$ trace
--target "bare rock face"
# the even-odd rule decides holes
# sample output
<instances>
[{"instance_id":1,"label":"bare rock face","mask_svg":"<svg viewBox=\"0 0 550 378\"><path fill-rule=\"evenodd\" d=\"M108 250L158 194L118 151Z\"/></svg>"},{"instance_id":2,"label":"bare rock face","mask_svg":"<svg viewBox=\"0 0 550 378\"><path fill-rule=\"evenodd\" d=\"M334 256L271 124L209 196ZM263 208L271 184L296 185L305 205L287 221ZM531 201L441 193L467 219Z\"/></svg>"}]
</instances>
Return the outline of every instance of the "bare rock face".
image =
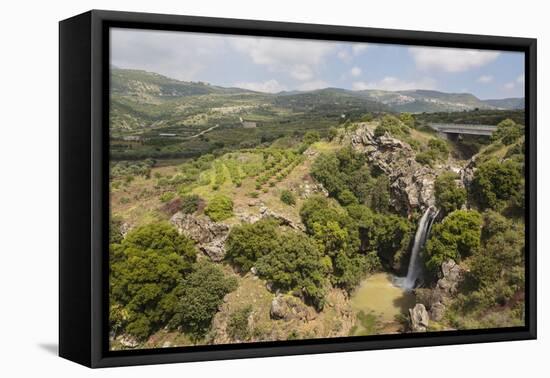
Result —
<instances>
[{"instance_id":1,"label":"bare rock face","mask_svg":"<svg viewBox=\"0 0 550 378\"><path fill-rule=\"evenodd\" d=\"M451 299L456 295L459 285L463 279L465 271L460 265L456 264L454 260L450 259L441 264L440 278L433 289L420 289L423 291L417 293L417 298L426 305L431 320L436 321L442 320L447 307L450 303Z\"/></svg>"},{"instance_id":2,"label":"bare rock face","mask_svg":"<svg viewBox=\"0 0 550 378\"><path fill-rule=\"evenodd\" d=\"M277 294L272 301L270 311L270 315L272 319L282 319L288 321L296 319L301 320L308 320L313 319L316 312L307 306L299 299L290 295Z\"/></svg>"},{"instance_id":3,"label":"bare rock face","mask_svg":"<svg viewBox=\"0 0 550 378\"><path fill-rule=\"evenodd\" d=\"M387 134L375 138L373 131L365 125L360 125L351 136L351 146L358 152L365 153L369 162L375 165L387 175L390 181L390 188L394 199L392 205L396 210L404 214L408 214L414 209L424 210L435 203L434 186L436 171L415 161L416 153L408 144Z\"/></svg>"},{"instance_id":4,"label":"bare rock face","mask_svg":"<svg viewBox=\"0 0 550 378\"><path fill-rule=\"evenodd\" d=\"M272 218L277 220L282 225L287 226L293 229L301 231L305 231L304 225L297 223L281 214L275 212L268 208L264 206L260 208L260 219L268 218Z\"/></svg>"},{"instance_id":5,"label":"bare rock face","mask_svg":"<svg viewBox=\"0 0 550 378\"><path fill-rule=\"evenodd\" d=\"M460 171L459 176L460 174L460 178L463 183L465 187L469 187L473 180L476 168L477 158L476 160L477 155L474 155Z\"/></svg>"},{"instance_id":6,"label":"bare rock face","mask_svg":"<svg viewBox=\"0 0 550 378\"><path fill-rule=\"evenodd\" d=\"M171 223L175 225L179 233L185 235L197 243L198 248L208 256L213 261L221 261L225 256L225 242L229 233L229 226L225 224L211 221L209 218L178 212L170 219Z\"/></svg>"},{"instance_id":7,"label":"bare rock face","mask_svg":"<svg viewBox=\"0 0 550 378\"><path fill-rule=\"evenodd\" d=\"M325 197L328 197L329 193L328 192L321 183L313 183L305 182L301 184L300 183L299 190L300 196L304 199L306 199L312 196L312 195L319 194Z\"/></svg>"},{"instance_id":8,"label":"bare rock face","mask_svg":"<svg viewBox=\"0 0 550 378\"><path fill-rule=\"evenodd\" d=\"M414 308L409 309L409 313L412 332L426 332L429 324L429 316L428 312L423 304L416 304Z\"/></svg>"}]
</instances>

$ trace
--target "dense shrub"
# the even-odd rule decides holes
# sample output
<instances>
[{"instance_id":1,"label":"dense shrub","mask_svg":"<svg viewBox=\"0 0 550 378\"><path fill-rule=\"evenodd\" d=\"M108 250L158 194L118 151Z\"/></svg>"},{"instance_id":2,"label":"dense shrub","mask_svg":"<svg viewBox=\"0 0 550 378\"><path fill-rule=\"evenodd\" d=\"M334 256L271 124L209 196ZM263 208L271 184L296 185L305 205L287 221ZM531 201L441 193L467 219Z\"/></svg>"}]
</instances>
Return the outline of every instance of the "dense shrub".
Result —
<instances>
[{"instance_id":1,"label":"dense shrub","mask_svg":"<svg viewBox=\"0 0 550 378\"><path fill-rule=\"evenodd\" d=\"M512 119L507 119L500 122L497 126L496 131L492 134L491 139L492 141L496 141L500 140L504 145L508 145L512 144L518 140L524 133L524 129L523 125L517 124Z\"/></svg>"},{"instance_id":2,"label":"dense shrub","mask_svg":"<svg viewBox=\"0 0 550 378\"><path fill-rule=\"evenodd\" d=\"M476 253L480 246L482 220L481 216L477 211L471 210L456 210L443 219L441 223L433 226L432 232L426 246L426 253L425 260L426 266L431 272L436 273L440 268L441 264L449 259L459 262L464 258Z\"/></svg>"},{"instance_id":3,"label":"dense shrub","mask_svg":"<svg viewBox=\"0 0 550 378\"><path fill-rule=\"evenodd\" d=\"M437 177L434 187L435 191L436 206L446 214L450 213L455 210L460 209L465 202L466 198L466 190L462 187L458 186L456 182L459 176L451 172L447 173L444 173Z\"/></svg>"},{"instance_id":4,"label":"dense shrub","mask_svg":"<svg viewBox=\"0 0 550 378\"><path fill-rule=\"evenodd\" d=\"M202 200L198 195L192 194L190 195L185 195L181 197L181 211L185 214L191 214L197 211Z\"/></svg>"},{"instance_id":5,"label":"dense shrub","mask_svg":"<svg viewBox=\"0 0 550 378\"><path fill-rule=\"evenodd\" d=\"M414 128L415 126L415 121L414 116L410 113L404 112L399 115L399 120L405 125L410 128Z\"/></svg>"},{"instance_id":6,"label":"dense shrub","mask_svg":"<svg viewBox=\"0 0 550 378\"><path fill-rule=\"evenodd\" d=\"M252 308L251 304L236 310L230 314L227 326L227 332L233 340L243 341L249 339L249 335L248 318L252 312Z\"/></svg>"},{"instance_id":7,"label":"dense shrub","mask_svg":"<svg viewBox=\"0 0 550 378\"><path fill-rule=\"evenodd\" d=\"M222 195L215 195L210 201L205 209L205 214L209 216L214 222L222 221L229 218L233 216L233 201L229 197Z\"/></svg>"},{"instance_id":8,"label":"dense shrub","mask_svg":"<svg viewBox=\"0 0 550 378\"><path fill-rule=\"evenodd\" d=\"M390 115L386 115L382 117L382 118L379 124L375 129L374 133L375 137L379 137L383 135L387 132L395 137L403 136L410 133L409 127L402 122L397 117Z\"/></svg>"},{"instance_id":9,"label":"dense shrub","mask_svg":"<svg viewBox=\"0 0 550 378\"><path fill-rule=\"evenodd\" d=\"M373 182L370 172L366 164L365 155L354 152L351 148L347 147L340 150L336 153L321 154L314 162L311 169L311 175L325 187L330 195L338 199L343 205L347 205L358 202L362 203L366 201L371 193Z\"/></svg>"},{"instance_id":10,"label":"dense shrub","mask_svg":"<svg viewBox=\"0 0 550 378\"><path fill-rule=\"evenodd\" d=\"M280 198L281 201L286 204L290 206L292 206L296 204L296 199L294 195L291 191L287 190L283 190L281 193Z\"/></svg>"},{"instance_id":11,"label":"dense shrub","mask_svg":"<svg viewBox=\"0 0 550 378\"><path fill-rule=\"evenodd\" d=\"M362 205L352 206L347 208L349 215L353 218L357 225L361 242L361 249L365 251L375 251L379 257L393 267L397 264L408 249L414 232L413 224L403 217L393 214L376 213L366 206Z\"/></svg>"},{"instance_id":12,"label":"dense shrub","mask_svg":"<svg viewBox=\"0 0 550 378\"><path fill-rule=\"evenodd\" d=\"M172 328L182 327L187 332L198 338L204 336L209 329L212 320L222 302L225 295L237 288L237 280L233 277L226 277L221 267L208 261L203 260L195 264L191 273L184 277L176 292L177 302L174 315L169 323Z\"/></svg>"},{"instance_id":13,"label":"dense shrub","mask_svg":"<svg viewBox=\"0 0 550 378\"><path fill-rule=\"evenodd\" d=\"M279 235L277 229L277 223L273 220L266 219L250 224L245 224L233 227L229 235L225 245L226 253L226 259L228 260L245 272L249 270L259 258L270 253L278 247L279 243Z\"/></svg>"},{"instance_id":14,"label":"dense shrub","mask_svg":"<svg viewBox=\"0 0 550 378\"><path fill-rule=\"evenodd\" d=\"M492 159L480 164L474 174L474 178L470 187L470 194L473 200L483 209L490 208L499 211L503 210L506 206L511 206L524 209L524 187L525 183L522 164L512 160L499 161L495 159Z\"/></svg>"},{"instance_id":15,"label":"dense shrub","mask_svg":"<svg viewBox=\"0 0 550 378\"><path fill-rule=\"evenodd\" d=\"M303 143L308 146L320 140L320 134L316 131L310 131L306 132L303 138Z\"/></svg>"},{"instance_id":16,"label":"dense shrub","mask_svg":"<svg viewBox=\"0 0 550 378\"><path fill-rule=\"evenodd\" d=\"M126 313L126 319L125 324L120 326L123 330L141 340L145 339L156 329L170 318L174 312L176 303L174 293L182 276L190 272L196 257L196 252L193 244L187 237L180 235L169 223L158 223L137 228L129 232L120 244L112 244L110 254L110 287L111 303L123 306Z\"/></svg>"},{"instance_id":17,"label":"dense shrub","mask_svg":"<svg viewBox=\"0 0 550 378\"><path fill-rule=\"evenodd\" d=\"M260 276L272 282L274 287L286 291L295 291L304 296L305 300L313 305L319 310L324 307L328 271L328 267L323 262L323 256L315 244L305 235L293 232L289 232L284 238L281 238L280 245L271 253L264 256L257 261L257 269Z\"/></svg>"}]
</instances>

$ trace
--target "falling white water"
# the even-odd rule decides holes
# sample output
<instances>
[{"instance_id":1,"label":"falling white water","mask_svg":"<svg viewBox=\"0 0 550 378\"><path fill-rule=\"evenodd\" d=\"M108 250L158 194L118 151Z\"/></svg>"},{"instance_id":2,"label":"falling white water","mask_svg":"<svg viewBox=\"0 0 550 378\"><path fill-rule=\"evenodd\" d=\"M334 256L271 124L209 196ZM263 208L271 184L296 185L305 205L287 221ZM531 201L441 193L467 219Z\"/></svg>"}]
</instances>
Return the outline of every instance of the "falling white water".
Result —
<instances>
[{"instance_id":1,"label":"falling white water","mask_svg":"<svg viewBox=\"0 0 550 378\"><path fill-rule=\"evenodd\" d=\"M408 269L407 274L401 286L406 290L412 290L415 286L417 280L422 270L421 261L419 257L420 252L425 243L432 226L433 222L438 215L439 211L429 206L422 216L419 222L415 236Z\"/></svg>"}]
</instances>

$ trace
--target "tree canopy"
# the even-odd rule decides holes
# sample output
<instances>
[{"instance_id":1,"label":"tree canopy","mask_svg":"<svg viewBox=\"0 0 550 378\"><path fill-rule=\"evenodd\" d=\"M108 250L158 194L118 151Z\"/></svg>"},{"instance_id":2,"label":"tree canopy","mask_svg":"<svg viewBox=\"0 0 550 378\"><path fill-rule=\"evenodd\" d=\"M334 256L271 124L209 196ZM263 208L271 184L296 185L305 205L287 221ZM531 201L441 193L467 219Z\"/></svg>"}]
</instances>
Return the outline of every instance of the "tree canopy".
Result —
<instances>
[{"instance_id":1,"label":"tree canopy","mask_svg":"<svg viewBox=\"0 0 550 378\"><path fill-rule=\"evenodd\" d=\"M456 210L443 219L441 223L434 225L429 239L426 246L426 255L425 260L427 269L435 273L440 269L441 264L449 259L459 262L465 257L469 256L477 252L480 246L481 238L481 231L482 219L480 214L474 210Z\"/></svg>"}]
</instances>

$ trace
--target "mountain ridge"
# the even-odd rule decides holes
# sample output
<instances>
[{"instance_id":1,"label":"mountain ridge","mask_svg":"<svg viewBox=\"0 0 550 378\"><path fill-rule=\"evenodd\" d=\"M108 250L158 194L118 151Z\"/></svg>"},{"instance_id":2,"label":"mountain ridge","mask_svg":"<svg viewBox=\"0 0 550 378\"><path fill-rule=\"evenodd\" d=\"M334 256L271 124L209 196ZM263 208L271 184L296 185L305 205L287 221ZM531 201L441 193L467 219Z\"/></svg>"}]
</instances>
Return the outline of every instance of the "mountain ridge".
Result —
<instances>
[{"instance_id":1,"label":"mountain ridge","mask_svg":"<svg viewBox=\"0 0 550 378\"><path fill-rule=\"evenodd\" d=\"M282 91L275 93L268 93L237 87L224 87L200 81L183 81L152 72L134 69L126 69L111 67L111 91L115 94L145 99L162 98L171 98L206 95L245 95L262 97L275 103L286 104L291 100L302 103L312 102L312 105L326 104L327 100L339 100L350 101L355 104L362 102L367 106L379 111L409 112L414 113L450 111L449 112L479 109L494 110L524 109L524 98L510 98L482 100L470 93L453 93L434 90L418 89L392 91L375 89L356 90L334 87L330 87L306 91L294 90Z\"/></svg>"}]
</instances>

